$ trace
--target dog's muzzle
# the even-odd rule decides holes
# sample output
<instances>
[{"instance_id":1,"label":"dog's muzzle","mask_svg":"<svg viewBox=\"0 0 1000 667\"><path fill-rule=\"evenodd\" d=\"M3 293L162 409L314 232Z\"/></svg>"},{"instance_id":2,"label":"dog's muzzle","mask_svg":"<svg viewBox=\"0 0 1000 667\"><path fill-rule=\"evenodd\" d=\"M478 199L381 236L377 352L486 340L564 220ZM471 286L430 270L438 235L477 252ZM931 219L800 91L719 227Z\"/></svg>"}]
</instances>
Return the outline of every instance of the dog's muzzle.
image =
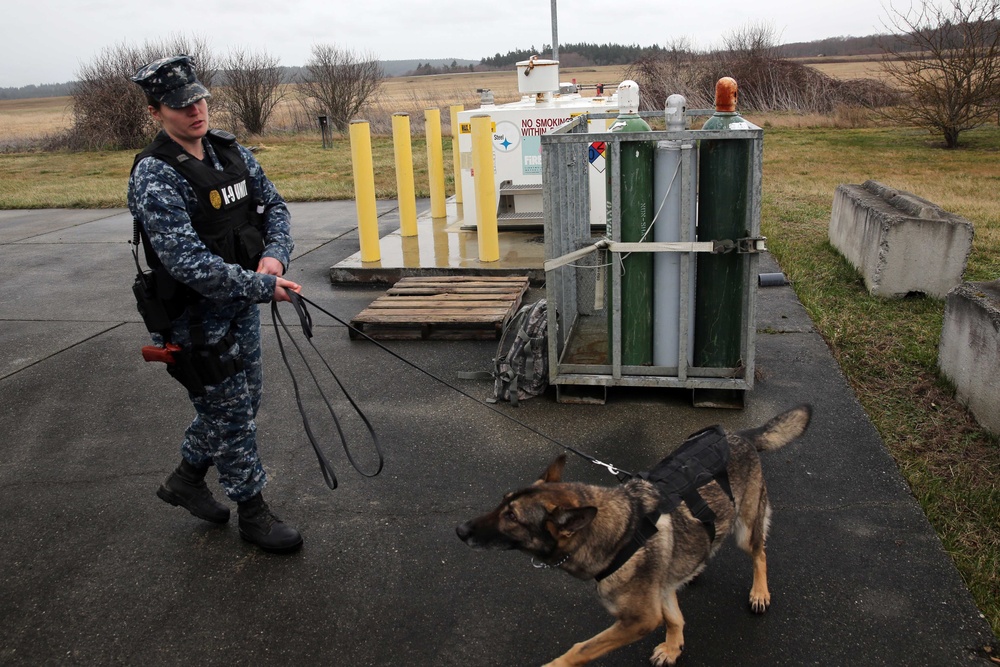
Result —
<instances>
[{"instance_id":1,"label":"dog's muzzle","mask_svg":"<svg viewBox=\"0 0 1000 667\"><path fill-rule=\"evenodd\" d=\"M471 522L465 522L456 526L456 533L459 538L464 542L468 542L472 535L473 531L471 524Z\"/></svg>"}]
</instances>

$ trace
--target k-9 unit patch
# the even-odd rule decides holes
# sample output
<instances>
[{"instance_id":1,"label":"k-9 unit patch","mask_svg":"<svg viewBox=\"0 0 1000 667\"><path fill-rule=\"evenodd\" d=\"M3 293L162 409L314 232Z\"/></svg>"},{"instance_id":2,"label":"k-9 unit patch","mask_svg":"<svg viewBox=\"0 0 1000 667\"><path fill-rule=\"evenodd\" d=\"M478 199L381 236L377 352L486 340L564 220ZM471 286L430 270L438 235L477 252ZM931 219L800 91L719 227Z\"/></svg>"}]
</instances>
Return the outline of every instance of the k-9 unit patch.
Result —
<instances>
[{"instance_id":1,"label":"k-9 unit patch","mask_svg":"<svg viewBox=\"0 0 1000 667\"><path fill-rule=\"evenodd\" d=\"M246 179L243 179L234 183L222 186L209 192L209 201L213 208L217 210L224 209L229 209L239 204L248 197L248 191Z\"/></svg>"}]
</instances>

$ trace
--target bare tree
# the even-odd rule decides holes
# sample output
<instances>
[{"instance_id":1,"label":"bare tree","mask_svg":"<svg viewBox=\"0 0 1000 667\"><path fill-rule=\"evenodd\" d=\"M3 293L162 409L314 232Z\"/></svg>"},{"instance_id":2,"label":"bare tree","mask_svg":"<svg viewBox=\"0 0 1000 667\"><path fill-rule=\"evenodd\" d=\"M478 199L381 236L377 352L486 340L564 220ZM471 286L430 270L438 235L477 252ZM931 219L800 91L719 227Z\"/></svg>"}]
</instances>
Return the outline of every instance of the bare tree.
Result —
<instances>
[{"instance_id":1,"label":"bare tree","mask_svg":"<svg viewBox=\"0 0 1000 667\"><path fill-rule=\"evenodd\" d=\"M327 44L318 44L312 46L312 56L306 65L300 80L301 89L305 95L313 100L317 111L325 111L333 125L341 132L346 132L352 119L377 96L384 78L384 73L375 55L370 53L359 53Z\"/></svg>"},{"instance_id":2,"label":"bare tree","mask_svg":"<svg viewBox=\"0 0 1000 667\"><path fill-rule=\"evenodd\" d=\"M142 92L130 79L140 67L159 58L180 54L193 55L199 78L206 86L210 86L215 73L214 59L202 38L173 37L159 42L147 42L140 47L124 43L103 49L92 61L81 66L77 73L77 81L72 92L74 122L69 138L70 147L86 149L111 148L137 148L146 144L155 132L156 126L148 113L146 100Z\"/></svg>"},{"instance_id":3,"label":"bare tree","mask_svg":"<svg viewBox=\"0 0 1000 667\"><path fill-rule=\"evenodd\" d=\"M951 0L942 6L927 0L921 0L920 4L911 5L905 12L890 6L885 24L889 30L899 34L883 42L882 48L886 57L885 66L897 85L910 96L908 102L890 111L893 119L913 124L943 135L946 148L958 147L960 133L977 127L996 113L1000 86L1000 0Z\"/></svg>"},{"instance_id":4,"label":"bare tree","mask_svg":"<svg viewBox=\"0 0 1000 667\"><path fill-rule=\"evenodd\" d=\"M217 89L214 105L230 117L234 125L241 126L249 134L259 135L263 132L277 105L286 95L279 59L263 51L255 52L245 48L238 48L230 51L221 66L225 77L225 85Z\"/></svg>"},{"instance_id":5,"label":"bare tree","mask_svg":"<svg viewBox=\"0 0 1000 667\"><path fill-rule=\"evenodd\" d=\"M729 32L723 37L724 51L742 58L754 58L764 60L771 60L780 57L780 39L781 35L772 24L766 21L750 21Z\"/></svg>"},{"instance_id":6,"label":"bare tree","mask_svg":"<svg viewBox=\"0 0 1000 667\"><path fill-rule=\"evenodd\" d=\"M642 57L626 68L624 78L638 82L642 92L640 100L643 110L659 110L664 108L667 96L671 94L684 94L690 108L706 108L712 104L712 97L705 94L703 82L703 69L700 56L696 54L689 39L679 38L668 43L662 51Z\"/></svg>"}]
</instances>

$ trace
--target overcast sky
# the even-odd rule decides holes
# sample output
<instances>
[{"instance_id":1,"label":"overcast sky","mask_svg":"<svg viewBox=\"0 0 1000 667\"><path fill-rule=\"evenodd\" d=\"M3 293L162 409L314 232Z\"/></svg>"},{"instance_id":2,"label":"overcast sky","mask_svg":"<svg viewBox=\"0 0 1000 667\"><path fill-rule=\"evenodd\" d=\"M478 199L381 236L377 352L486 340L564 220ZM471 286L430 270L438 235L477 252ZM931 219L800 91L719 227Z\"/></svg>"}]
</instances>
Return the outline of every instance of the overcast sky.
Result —
<instances>
[{"instance_id":1,"label":"overcast sky","mask_svg":"<svg viewBox=\"0 0 1000 667\"><path fill-rule=\"evenodd\" d=\"M475 60L507 51L551 43L551 0L501 0L497 2L445 0L361 0L204 0L184 3L105 0L1 0L0 23L0 88L75 80L80 65L91 61L103 48L123 43L137 44L177 35L204 37L214 52L222 57L231 47L247 47L279 57L283 66L305 65L313 43L326 43L372 53L382 60L451 58ZM829 37L881 33L885 11L880 0L714 0L702 3L674 0L562 0L558 7L558 35L560 43L580 42L661 45L686 37L698 50L720 45L722 36L750 23L763 21L770 24L783 42L809 41Z\"/></svg>"}]
</instances>

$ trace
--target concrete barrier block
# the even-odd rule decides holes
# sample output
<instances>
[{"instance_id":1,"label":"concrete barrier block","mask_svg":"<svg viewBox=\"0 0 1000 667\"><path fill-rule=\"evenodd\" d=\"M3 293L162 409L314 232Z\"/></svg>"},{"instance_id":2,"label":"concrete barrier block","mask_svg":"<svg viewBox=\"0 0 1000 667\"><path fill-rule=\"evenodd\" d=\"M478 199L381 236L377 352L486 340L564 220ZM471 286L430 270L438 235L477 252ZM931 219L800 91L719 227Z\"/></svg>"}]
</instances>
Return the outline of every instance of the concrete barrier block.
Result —
<instances>
[{"instance_id":1,"label":"concrete barrier block","mask_svg":"<svg viewBox=\"0 0 1000 667\"><path fill-rule=\"evenodd\" d=\"M938 365L943 375L955 385L957 399L966 406L982 426L993 433L1000 434L1000 393L997 389L1000 378L1000 279L988 282L968 282L957 287L947 294L941 339L939 345Z\"/></svg>"},{"instance_id":2,"label":"concrete barrier block","mask_svg":"<svg viewBox=\"0 0 1000 667\"><path fill-rule=\"evenodd\" d=\"M889 298L899 298L915 292L943 299L950 290L961 283L972 245L974 230L971 222L911 193L891 189L875 181L870 180L861 185L842 184L836 189L829 229L830 241L861 274L870 293Z\"/></svg>"}]
</instances>

